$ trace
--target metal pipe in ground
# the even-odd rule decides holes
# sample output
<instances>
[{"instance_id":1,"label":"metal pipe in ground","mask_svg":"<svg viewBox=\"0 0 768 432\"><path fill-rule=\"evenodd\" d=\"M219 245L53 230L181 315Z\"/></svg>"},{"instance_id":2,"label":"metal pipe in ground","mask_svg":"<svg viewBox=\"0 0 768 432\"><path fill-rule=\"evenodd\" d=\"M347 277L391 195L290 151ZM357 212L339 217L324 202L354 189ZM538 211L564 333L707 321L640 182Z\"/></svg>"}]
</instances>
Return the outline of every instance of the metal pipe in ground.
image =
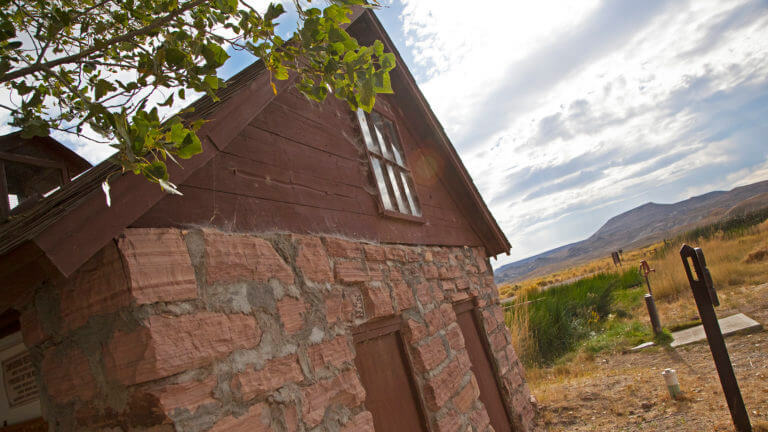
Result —
<instances>
[{"instance_id":1,"label":"metal pipe in ground","mask_svg":"<svg viewBox=\"0 0 768 432\"><path fill-rule=\"evenodd\" d=\"M662 332L662 328L660 320L656 306L652 294L645 294L644 297L645 301L648 311L652 328L654 335L658 335Z\"/></svg>"},{"instance_id":2,"label":"metal pipe in ground","mask_svg":"<svg viewBox=\"0 0 768 432\"><path fill-rule=\"evenodd\" d=\"M659 315L652 294L650 282L648 277L650 273L655 271L653 268L652 270L646 260L641 260L639 270L645 280L648 292L644 297L649 315L652 328L654 335L658 335L662 332L662 328Z\"/></svg>"},{"instance_id":3,"label":"metal pipe in ground","mask_svg":"<svg viewBox=\"0 0 768 432\"><path fill-rule=\"evenodd\" d=\"M667 368L661 373L664 379L669 393L673 399L677 400L682 394L676 372L674 369Z\"/></svg>"}]
</instances>

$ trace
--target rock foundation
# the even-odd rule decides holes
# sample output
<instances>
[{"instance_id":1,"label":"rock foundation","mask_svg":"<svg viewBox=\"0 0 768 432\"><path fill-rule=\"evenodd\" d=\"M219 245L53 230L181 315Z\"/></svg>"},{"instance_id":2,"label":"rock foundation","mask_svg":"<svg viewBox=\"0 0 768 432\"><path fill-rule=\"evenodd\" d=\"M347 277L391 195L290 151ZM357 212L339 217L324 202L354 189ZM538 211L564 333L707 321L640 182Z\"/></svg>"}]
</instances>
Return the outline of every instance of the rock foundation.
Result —
<instances>
[{"instance_id":1,"label":"rock foundation","mask_svg":"<svg viewBox=\"0 0 768 432\"><path fill-rule=\"evenodd\" d=\"M55 431L115 430L175 431L373 431L372 415L364 408L365 392L356 369L352 330L370 320L400 314L419 394L423 397L428 422L434 431L491 430L452 305L458 301L474 298L482 317L480 330L486 334L505 403L510 407L517 431L530 429L534 413L520 363L510 343L492 274L482 249L378 245L331 237L282 234L260 235L231 234L212 230L128 229L116 241L105 247L64 284L38 288L31 306L22 312L22 333L38 366L45 416Z\"/></svg>"}]
</instances>

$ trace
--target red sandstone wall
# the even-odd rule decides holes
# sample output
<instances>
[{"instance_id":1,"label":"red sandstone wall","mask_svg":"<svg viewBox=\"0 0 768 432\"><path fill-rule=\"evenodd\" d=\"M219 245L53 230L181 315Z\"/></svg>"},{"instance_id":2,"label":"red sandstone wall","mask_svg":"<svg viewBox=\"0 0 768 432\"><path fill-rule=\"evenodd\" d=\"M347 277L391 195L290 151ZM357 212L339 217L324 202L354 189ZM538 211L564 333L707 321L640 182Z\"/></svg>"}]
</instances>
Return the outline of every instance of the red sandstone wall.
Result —
<instances>
[{"instance_id":1,"label":"red sandstone wall","mask_svg":"<svg viewBox=\"0 0 768 432\"><path fill-rule=\"evenodd\" d=\"M33 305L22 313L22 333L40 367L46 417L56 430L246 431L373 430L371 414L364 408L365 392L355 370L351 329L373 318L402 314L405 338L415 369L417 386L424 399L429 423L433 431L490 430L487 413L478 399L478 390L451 303L476 296L506 401L513 408L517 430L528 430L534 414L522 368L510 344L491 271L481 249L386 246L347 241L339 238L289 235L239 235L207 230L128 229L116 242L105 247L62 286L39 288Z\"/></svg>"}]
</instances>

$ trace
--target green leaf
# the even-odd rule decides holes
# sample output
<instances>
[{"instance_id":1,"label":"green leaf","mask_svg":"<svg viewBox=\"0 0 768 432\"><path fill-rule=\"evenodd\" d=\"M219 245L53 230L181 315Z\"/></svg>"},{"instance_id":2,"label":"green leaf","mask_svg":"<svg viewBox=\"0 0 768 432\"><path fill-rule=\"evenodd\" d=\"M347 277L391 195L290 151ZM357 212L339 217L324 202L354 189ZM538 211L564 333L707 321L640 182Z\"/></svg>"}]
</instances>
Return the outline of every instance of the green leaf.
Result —
<instances>
[{"instance_id":1,"label":"green leaf","mask_svg":"<svg viewBox=\"0 0 768 432\"><path fill-rule=\"evenodd\" d=\"M279 80L285 80L289 78L289 74L287 68L281 64L278 64L275 70L274 69L275 78Z\"/></svg>"},{"instance_id":2,"label":"green leaf","mask_svg":"<svg viewBox=\"0 0 768 432\"><path fill-rule=\"evenodd\" d=\"M373 75L374 89L376 93L394 93L391 84L389 72L381 70L374 73Z\"/></svg>"},{"instance_id":3,"label":"green leaf","mask_svg":"<svg viewBox=\"0 0 768 432\"><path fill-rule=\"evenodd\" d=\"M219 79L217 76L213 75L208 75L204 77L204 81L211 89L215 90L219 88Z\"/></svg>"},{"instance_id":4,"label":"green leaf","mask_svg":"<svg viewBox=\"0 0 768 432\"><path fill-rule=\"evenodd\" d=\"M275 3L270 3L266 12L264 15L264 21L270 22L284 13L285 11L281 3L273 4Z\"/></svg>"},{"instance_id":5,"label":"green leaf","mask_svg":"<svg viewBox=\"0 0 768 432\"><path fill-rule=\"evenodd\" d=\"M379 57L379 62L383 70L388 71L393 70L396 64L396 60L394 54L390 53L386 53Z\"/></svg>"},{"instance_id":6,"label":"green leaf","mask_svg":"<svg viewBox=\"0 0 768 432\"><path fill-rule=\"evenodd\" d=\"M360 108L361 108L367 112L371 112L372 111L375 100L374 82L372 78L368 78L360 82L360 86L358 98Z\"/></svg>"},{"instance_id":7,"label":"green leaf","mask_svg":"<svg viewBox=\"0 0 768 432\"><path fill-rule=\"evenodd\" d=\"M337 4L332 4L323 11L323 16L332 20L338 23L349 23L350 21L348 16L352 11L348 8L341 6Z\"/></svg>"},{"instance_id":8,"label":"green leaf","mask_svg":"<svg viewBox=\"0 0 768 432\"><path fill-rule=\"evenodd\" d=\"M374 52L377 57L381 57L383 54L384 46L383 44L379 39L375 40L373 46Z\"/></svg>"},{"instance_id":9,"label":"green leaf","mask_svg":"<svg viewBox=\"0 0 768 432\"><path fill-rule=\"evenodd\" d=\"M99 100L103 97L108 93L117 89L112 83L108 81L103 79L99 79L96 83L94 90L95 100Z\"/></svg>"},{"instance_id":10,"label":"green leaf","mask_svg":"<svg viewBox=\"0 0 768 432\"><path fill-rule=\"evenodd\" d=\"M147 164L142 164L142 172L145 176L147 178L152 181L163 180L168 180L168 174L166 165L161 161L156 160L151 163Z\"/></svg>"},{"instance_id":11,"label":"green leaf","mask_svg":"<svg viewBox=\"0 0 768 432\"><path fill-rule=\"evenodd\" d=\"M170 47L165 49L165 59L167 64L172 67L176 68L184 66L185 61L188 55L178 48L174 47Z\"/></svg>"},{"instance_id":12,"label":"green leaf","mask_svg":"<svg viewBox=\"0 0 768 432\"><path fill-rule=\"evenodd\" d=\"M214 43L208 43L203 47L202 54L206 61L211 65L217 68L225 63L228 58L230 57L225 50L218 45Z\"/></svg>"},{"instance_id":13,"label":"green leaf","mask_svg":"<svg viewBox=\"0 0 768 432\"><path fill-rule=\"evenodd\" d=\"M176 154L183 159L187 159L193 156L202 152L202 147L201 142L197 136L194 132L189 131L185 137L180 145Z\"/></svg>"},{"instance_id":14,"label":"green leaf","mask_svg":"<svg viewBox=\"0 0 768 432\"><path fill-rule=\"evenodd\" d=\"M180 123L176 123L171 126L169 133L169 140L174 143L178 145L182 144L189 131Z\"/></svg>"}]
</instances>

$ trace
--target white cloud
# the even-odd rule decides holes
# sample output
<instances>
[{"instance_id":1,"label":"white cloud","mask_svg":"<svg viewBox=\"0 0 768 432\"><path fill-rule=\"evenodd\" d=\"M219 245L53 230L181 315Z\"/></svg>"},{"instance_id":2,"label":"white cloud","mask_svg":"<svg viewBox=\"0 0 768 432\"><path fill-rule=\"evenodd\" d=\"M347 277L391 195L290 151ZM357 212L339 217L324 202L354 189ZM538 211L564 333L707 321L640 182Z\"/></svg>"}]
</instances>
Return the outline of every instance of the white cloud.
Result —
<instances>
[{"instance_id":1,"label":"white cloud","mask_svg":"<svg viewBox=\"0 0 768 432\"><path fill-rule=\"evenodd\" d=\"M514 246L509 261L587 237L611 216L649 200L675 201L697 191L725 188L768 177L767 167L750 166L768 160L768 147L760 136L763 121L753 117L768 111L768 41L764 30L768 25L768 11L763 2L740 0L698 0L694 2L569 2L566 6L543 2L483 2L482 15L471 13L466 3L424 0L406 0L401 17L421 87L454 142L491 209Z\"/></svg>"}]
</instances>

